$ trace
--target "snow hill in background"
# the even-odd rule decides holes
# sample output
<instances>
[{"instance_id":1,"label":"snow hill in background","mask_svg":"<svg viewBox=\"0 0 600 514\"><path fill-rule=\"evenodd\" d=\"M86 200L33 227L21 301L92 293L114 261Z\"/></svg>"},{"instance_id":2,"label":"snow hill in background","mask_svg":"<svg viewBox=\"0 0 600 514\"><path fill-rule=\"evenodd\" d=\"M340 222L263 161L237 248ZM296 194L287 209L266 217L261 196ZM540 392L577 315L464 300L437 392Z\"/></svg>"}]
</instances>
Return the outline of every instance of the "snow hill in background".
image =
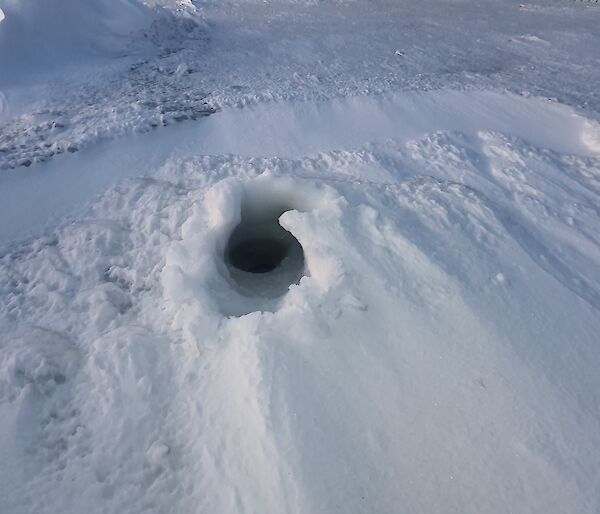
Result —
<instances>
[{"instance_id":1,"label":"snow hill in background","mask_svg":"<svg viewBox=\"0 0 600 514\"><path fill-rule=\"evenodd\" d=\"M0 28L0 68L5 72L23 73L39 67L46 68L55 66L101 52L119 51L119 38L143 27L150 22L150 14L146 8L135 0L4 0L1 5L6 17Z\"/></svg>"},{"instance_id":2,"label":"snow hill in background","mask_svg":"<svg viewBox=\"0 0 600 514\"><path fill-rule=\"evenodd\" d=\"M0 5L5 17L0 28L0 69L2 73L0 84L39 71L54 70L58 67L91 58L108 55L118 56L126 53L130 46L132 36L140 36L141 30L149 28L154 20L167 17L177 10L194 9L191 1L159 0L0 0Z\"/></svg>"}]
</instances>

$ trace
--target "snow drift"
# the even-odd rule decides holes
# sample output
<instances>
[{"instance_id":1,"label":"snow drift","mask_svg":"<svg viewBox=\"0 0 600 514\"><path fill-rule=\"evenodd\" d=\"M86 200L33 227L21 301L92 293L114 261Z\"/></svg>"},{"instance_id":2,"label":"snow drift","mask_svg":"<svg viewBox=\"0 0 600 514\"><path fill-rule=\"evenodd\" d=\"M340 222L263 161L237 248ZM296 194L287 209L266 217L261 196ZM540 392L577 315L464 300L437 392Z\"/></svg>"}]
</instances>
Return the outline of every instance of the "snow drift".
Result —
<instances>
[{"instance_id":1,"label":"snow drift","mask_svg":"<svg viewBox=\"0 0 600 514\"><path fill-rule=\"evenodd\" d=\"M5 16L0 26L0 81L7 82L13 77L41 70L51 70L58 66L94 56L121 54L128 49L130 37L151 26L157 18L171 16L177 11L181 13L194 8L190 2L172 2L168 0L150 2L141 0L0 0L0 7Z\"/></svg>"},{"instance_id":2,"label":"snow drift","mask_svg":"<svg viewBox=\"0 0 600 514\"><path fill-rule=\"evenodd\" d=\"M112 512L325 513L459 512L464 514L598 512L598 414L599 251L598 180L597 127L565 106L494 92L432 92L304 105L277 105L245 110L224 110L199 125L155 131L139 139L145 160L120 161L129 170L149 169L149 176L122 183L93 202L87 213L43 236L8 248L0 257L0 472L0 511L14 513L97 512L100 506ZM279 225L302 245L303 268L294 267L286 291L246 287L225 264L237 227L252 227L257 220ZM34 187L64 205L59 189L89 194L71 178L79 176L87 188L100 171L118 169L118 146L112 141L110 152L85 150L55 162L68 184L57 180L50 165L40 170L56 187ZM165 154L155 162L148 149L162 146ZM69 161L76 173L65 176Z\"/></svg>"}]
</instances>

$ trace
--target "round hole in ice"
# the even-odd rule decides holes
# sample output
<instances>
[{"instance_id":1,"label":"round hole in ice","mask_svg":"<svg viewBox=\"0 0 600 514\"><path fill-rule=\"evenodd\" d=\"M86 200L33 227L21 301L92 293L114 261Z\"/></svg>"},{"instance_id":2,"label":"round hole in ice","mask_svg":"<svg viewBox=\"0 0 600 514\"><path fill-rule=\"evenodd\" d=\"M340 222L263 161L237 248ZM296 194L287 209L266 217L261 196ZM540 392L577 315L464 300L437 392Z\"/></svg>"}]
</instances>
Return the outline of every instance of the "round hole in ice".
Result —
<instances>
[{"instance_id":1,"label":"round hole in ice","mask_svg":"<svg viewBox=\"0 0 600 514\"><path fill-rule=\"evenodd\" d=\"M272 298L278 297L285 293L291 284L297 283L304 274L304 255L302 247L298 240L288 231L279 224L279 216L288 209L282 209L275 212L265 213L261 216L242 217L240 224L233 230L225 250L225 261L230 276L237 285L242 293L248 296L262 296Z\"/></svg>"},{"instance_id":2,"label":"round hole in ice","mask_svg":"<svg viewBox=\"0 0 600 514\"><path fill-rule=\"evenodd\" d=\"M238 243L230 249L229 258L231 265L240 270L251 273L267 273L272 271L280 265L283 260L288 254L288 249L284 241L276 238L262 238L258 238L242 241Z\"/></svg>"}]
</instances>

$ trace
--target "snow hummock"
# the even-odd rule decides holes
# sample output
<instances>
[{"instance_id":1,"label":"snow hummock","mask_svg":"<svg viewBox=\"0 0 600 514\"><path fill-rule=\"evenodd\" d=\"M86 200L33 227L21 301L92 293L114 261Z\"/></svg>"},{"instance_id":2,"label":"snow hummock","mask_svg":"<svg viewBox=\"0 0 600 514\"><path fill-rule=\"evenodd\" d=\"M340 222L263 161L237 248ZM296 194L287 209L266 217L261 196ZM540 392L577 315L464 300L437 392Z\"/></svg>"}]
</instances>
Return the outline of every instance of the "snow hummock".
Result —
<instances>
[{"instance_id":1,"label":"snow hummock","mask_svg":"<svg viewBox=\"0 0 600 514\"><path fill-rule=\"evenodd\" d=\"M42 81L48 74L54 81L61 70L79 66L93 73L91 64L102 58L121 58L129 53L134 53L140 41L157 34L172 35L173 25L178 24L176 18L185 19L187 13L196 11L190 1L98 0L60 0L51 2L44 0L0 0L0 20L2 24L0 28L0 85L26 83L31 80ZM198 17L194 24L200 22Z\"/></svg>"},{"instance_id":2,"label":"snow hummock","mask_svg":"<svg viewBox=\"0 0 600 514\"><path fill-rule=\"evenodd\" d=\"M0 28L0 67L6 74L20 74L29 73L37 68L46 68L59 65L74 59L81 59L92 54L108 50L115 52L119 47L118 37L140 29L148 23L149 17L142 4L133 0L108 1L104 0L61 0L57 2L50 2L42 0L4 0L1 5L6 17ZM2 82L7 81L10 77L4 76Z\"/></svg>"},{"instance_id":3,"label":"snow hummock","mask_svg":"<svg viewBox=\"0 0 600 514\"><path fill-rule=\"evenodd\" d=\"M316 105L280 105L245 111L224 111L185 132L176 127L142 137L139 148L161 149L147 174L106 191L82 214L74 201L67 205L77 218L46 235L6 249L0 259L2 447L6 465L19 469L1 487L9 512L90 510L106 504L114 511L309 512L352 511L359 504L374 512L416 511L495 512L499 504L514 511L591 512L598 499L596 449L600 443L596 411L598 385L596 336L600 328L595 175L600 161L585 135L596 127L564 106L497 93L437 93L360 99ZM245 290L227 268L227 244L238 225L261 219L274 220L301 245L305 267L274 295L268 278ZM56 162L70 182L69 162L81 173L77 158L89 164L85 177L108 156L88 150ZM9 192L22 198L17 182L4 181ZM204 155L201 144L210 145L219 155ZM102 182L95 183L84 195L102 190ZM348 123L351 119L370 120L362 126ZM125 140L132 159L138 150ZM61 174L49 177L60 188ZM311 137L297 138L309 126ZM42 180L31 172L26 182ZM132 161L124 159L111 172Z\"/></svg>"}]
</instances>

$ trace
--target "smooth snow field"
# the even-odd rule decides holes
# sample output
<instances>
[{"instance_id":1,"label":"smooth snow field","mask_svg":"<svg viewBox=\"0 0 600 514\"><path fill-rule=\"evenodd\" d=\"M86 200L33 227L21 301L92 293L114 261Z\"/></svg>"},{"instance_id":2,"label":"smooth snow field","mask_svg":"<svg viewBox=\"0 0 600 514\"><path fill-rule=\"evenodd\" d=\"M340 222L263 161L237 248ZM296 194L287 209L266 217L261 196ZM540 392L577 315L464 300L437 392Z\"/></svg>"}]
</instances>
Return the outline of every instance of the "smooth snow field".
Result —
<instances>
[{"instance_id":1,"label":"smooth snow field","mask_svg":"<svg viewBox=\"0 0 600 514\"><path fill-rule=\"evenodd\" d=\"M600 507L600 106L594 84L600 83L600 7L584 2L441 1L197 2L81 1L0 0L0 153L0 513L350 514L598 514ZM59 29L61 36L38 52L40 38Z\"/></svg>"}]
</instances>

